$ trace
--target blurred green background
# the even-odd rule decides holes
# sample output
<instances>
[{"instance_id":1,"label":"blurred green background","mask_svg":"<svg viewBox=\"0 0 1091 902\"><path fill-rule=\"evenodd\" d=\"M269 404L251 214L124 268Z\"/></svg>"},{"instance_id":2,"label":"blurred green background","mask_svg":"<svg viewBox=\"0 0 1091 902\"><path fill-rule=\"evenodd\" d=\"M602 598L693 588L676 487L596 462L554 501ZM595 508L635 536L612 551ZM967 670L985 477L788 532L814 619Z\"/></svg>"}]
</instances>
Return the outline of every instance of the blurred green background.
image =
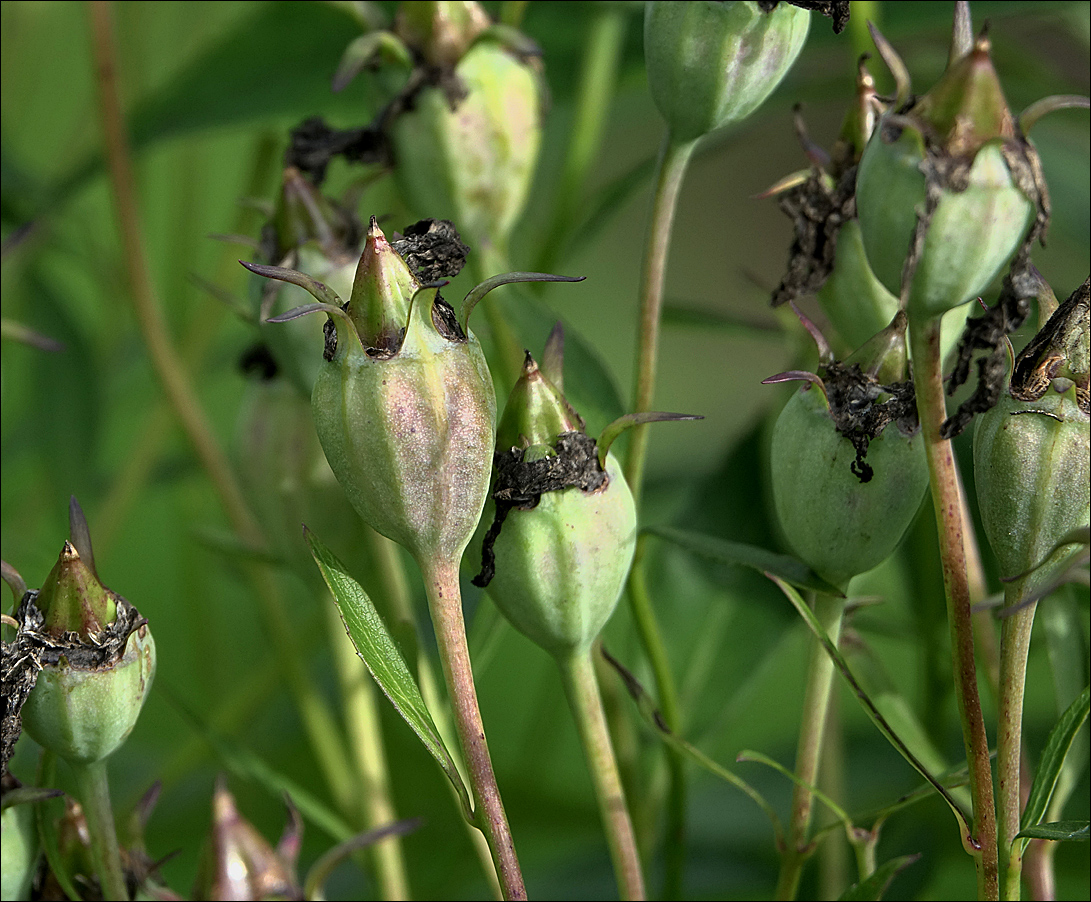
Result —
<instances>
[{"instance_id":1,"label":"blurred green background","mask_svg":"<svg viewBox=\"0 0 1091 902\"><path fill-rule=\"evenodd\" d=\"M110 763L118 807L124 812L155 779L165 786L147 838L153 858L179 852L162 870L169 885L188 893L207 823L213 778L223 769L182 707L206 721L247 692L220 730L317 794L323 793L238 564L208 539L228 526L207 478L166 407L135 321L101 154L101 133L86 7L78 2L1 3L3 316L65 343L54 355L5 340L2 361L2 553L34 587L45 578L67 534L67 498L75 493L90 519L100 575L150 619L159 649L158 679L135 733ZM288 129L313 114L345 128L370 121L383 97L375 78L361 77L339 96L328 89L341 52L360 28L334 3L170 2L115 4L121 83L136 157L139 200L155 288L221 443L233 450L248 386L237 362L255 334L193 280L194 275L245 298L250 278L235 261L250 252L209 236L256 230L262 220L239 200L273 197ZM653 431L645 523L675 520L726 536L769 544L777 540L764 512L760 455L762 423L785 395L759 380L796 362L804 343L781 332L766 302L787 258L791 223L759 192L806 163L792 129L791 108L800 101L813 140L831 146L848 100L858 53L868 50L855 26L838 38L814 15L808 45L775 95L742 127L707 139L683 188L666 283L670 303L709 316L667 319L656 407L704 414L702 423L657 426ZM724 765L749 746L792 764L804 659L805 635L782 597L755 577L698 565L678 551L655 547L653 587L685 707L688 737ZM616 893L590 785L551 661L497 618L487 598L467 597L483 716L530 892L540 898L609 898ZM588 276L580 286L548 285L537 296L597 351L623 400L630 392L640 266L650 197L650 167L664 133L642 73L641 3L625 3L625 50L604 140L586 187L589 209L622 179L633 186L558 257L557 271ZM988 18L996 64L1014 111L1047 94L1089 92L1089 3L973 3L976 24ZM947 668L942 633L922 634L910 598L925 567L926 535L872 577L887 604L863 613L856 625L863 641L916 707L952 761L961 755L952 702L931 677ZM769 826L752 802L709 775L693 771L686 892L692 898L761 898L772 893L776 862ZM392 710L383 708L399 813L427 820L406 842L414 893L420 897L471 898L485 887L439 772ZM541 47L551 95L538 177L511 254L514 269L532 266L551 213L589 24L609 3L528 3L523 28ZM1048 116L1033 130L1053 199L1053 226L1035 262L1063 299L1089 271L1089 130L1086 110ZM975 879L948 812L932 800L893 817L884 829L879 860L920 851L925 858L897 879L891 898L971 898ZM918 781L844 694L845 803L854 812L891 800ZM951 3L867 3L923 92L946 64ZM336 697L313 600L300 582L287 576L283 585L315 682ZM1055 717L1050 678L1042 649L1032 650L1028 703L1028 743L1035 754ZM284 821L281 801L251 781L231 779L242 811L273 839ZM1058 854L1060 898L1088 898L1087 847L1068 846ZM623 605L608 631L607 646L650 685ZM383 183L366 191L360 213L390 215L393 229L404 225L393 189ZM755 764L738 768L786 812L789 783ZM375 887L352 863L337 872L330 898L353 898ZM664 773L653 736L639 730L647 785L661 793ZM25 781L33 775L35 748L24 739L12 770ZM310 825L301 861L306 866L331 843ZM1070 816L1087 818L1087 772ZM355 174L338 161L329 185L346 186ZM545 331L519 336L537 354Z\"/></svg>"}]
</instances>

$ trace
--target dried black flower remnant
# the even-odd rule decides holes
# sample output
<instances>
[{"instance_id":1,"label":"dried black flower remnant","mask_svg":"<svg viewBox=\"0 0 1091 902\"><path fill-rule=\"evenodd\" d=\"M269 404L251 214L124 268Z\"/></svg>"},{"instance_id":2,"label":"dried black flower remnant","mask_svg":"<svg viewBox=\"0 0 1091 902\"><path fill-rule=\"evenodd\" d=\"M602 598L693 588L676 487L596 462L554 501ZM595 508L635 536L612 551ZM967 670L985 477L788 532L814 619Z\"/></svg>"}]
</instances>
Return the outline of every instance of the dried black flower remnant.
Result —
<instances>
[{"instance_id":1,"label":"dried black flower remnant","mask_svg":"<svg viewBox=\"0 0 1091 902\"><path fill-rule=\"evenodd\" d=\"M481 571L473 580L474 585L486 587L495 575L495 558L493 547L508 513L515 508L529 510L535 507L544 493L574 487L589 492L599 488L606 482L606 473L599 464L595 439L581 432L569 432L559 435L554 446L556 454L529 461L524 461L525 449L513 448L495 454L496 475L492 496L496 505L496 515L483 541Z\"/></svg>"}]
</instances>

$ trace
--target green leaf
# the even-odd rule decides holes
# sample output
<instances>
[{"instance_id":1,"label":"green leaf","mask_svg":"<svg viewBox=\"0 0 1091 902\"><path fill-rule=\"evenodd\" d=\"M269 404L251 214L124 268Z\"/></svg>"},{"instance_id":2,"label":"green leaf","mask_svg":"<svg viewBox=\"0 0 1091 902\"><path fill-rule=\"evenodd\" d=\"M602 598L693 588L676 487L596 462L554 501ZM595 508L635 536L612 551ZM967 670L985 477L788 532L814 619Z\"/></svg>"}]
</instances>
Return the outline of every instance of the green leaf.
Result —
<instances>
[{"instance_id":1,"label":"green leaf","mask_svg":"<svg viewBox=\"0 0 1091 902\"><path fill-rule=\"evenodd\" d=\"M878 900L882 898L895 876L920 858L919 854L901 856L888 861L881 865L867 878L849 888L840 898L846 902L853 902L857 900Z\"/></svg>"},{"instance_id":2,"label":"green leaf","mask_svg":"<svg viewBox=\"0 0 1091 902\"><path fill-rule=\"evenodd\" d=\"M920 773L948 804L958 821L964 836L971 835L969 816L941 783L910 750L902 740L891 728L852 672L845 659L816 618L813 612L796 590L784 580L770 572L766 574L778 585L819 640L844 678L849 684L873 722L912 767Z\"/></svg>"},{"instance_id":3,"label":"green leaf","mask_svg":"<svg viewBox=\"0 0 1091 902\"><path fill-rule=\"evenodd\" d=\"M35 803L38 835L40 844L48 863L49 869L66 895L77 902L82 899L73 882L73 876L69 868L70 858L62 854L60 847L59 825L65 815L66 809L62 794L45 799L40 799ZM39 785L56 784L56 755L46 750L40 758L37 779Z\"/></svg>"},{"instance_id":4,"label":"green leaf","mask_svg":"<svg viewBox=\"0 0 1091 902\"><path fill-rule=\"evenodd\" d=\"M305 535L316 562L339 608L343 622L361 658L384 693L450 779L458 794L466 817L472 823L475 819L473 807L465 786L424 701L418 686L374 605L364 590L348 573L345 567L327 547L309 530L305 528Z\"/></svg>"},{"instance_id":5,"label":"green leaf","mask_svg":"<svg viewBox=\"0 0 1091 902\"><path fill-rule=\"evenodd\" d=\"M826 806L842 825L849 829L853 826L852 821L847 812L816 786L804 781L796 774L775 760L760 752L744 748L736 757L736 762L751 762L763 764L775 770L797 785L809 791L812 795Z\"/></svg>"},{"instance_id":6,"label":"green leaf","mask_svg":"<svg viewBox=\"0 0 1091 902\"><path fill-rule=\"evenodd\" d=\"M764 573L773 574L788 583L797 587L821 592L838 597L843 597L843 593L815 573L802 562L791 556L774 553L760 547L726 540L711 536L670 527L652 527L646 531L695 554L718 563L745 566Z\"/></svg>"},{"instance_id":7,"label":"green leaf","mask_svg":"<svg viewBox=\"0 0 1091 902\"><path fill-rule=\"evenodd\" d=\"M1064 712L1050 733L1035 776L1022 817L1022 823L1032 825L1020 832L1019 837L1024 837L1023 847L1027 846L1026 839L1035 836L1029 831L1043 827L1040 823L1045 814L1068 752L1078 732L1088 717L1091 704L1091 687L1085 687L1083 691Z\"/></svg>"},{"instance_id":8,"label":"green leaf","mask_svg":"<svg viewBox=\"0 0 1091 902\"><path fill-rule=\"evenodd\" d=\"M723 766L677 735L668 728L650 696L633 674L601 646L602 657L617 671L630 695L636 703L639 712L648 726L652 728L664 742L708 772L724 780L744 793L759 806L770 820L778 848L784 844L784 832L776 812L760 793L739 776Z\"/></svg>"},{"instance_id":9,"label":"green leaf","mask_svg":"<svg viewBox=\"0 0 1091 902\"><path fill-rule=\"evenodd\" d=\"M1040 824L1022 831L1018 834L1018 838L1031 839L1044 839L1056 841L1088 841L1091 824L1086 821L1062 821L1046 824Z\"/></svg>"},{"instance_id":10,"label":"green leaf","mask_svg":"<svg viewBox=\"0 0 1091 902\"><path fill-rule=\"evenodd\" d=\"M353 828L308 789L274 769L260 756L217 731L170 690L160 685L156 690L167 695L174 706L210 746L225 768L233 775L261 786L274 798L282 799L286 793L303 817L336 841L342 842L354 835Z\"/></svg>"}]
</instances>

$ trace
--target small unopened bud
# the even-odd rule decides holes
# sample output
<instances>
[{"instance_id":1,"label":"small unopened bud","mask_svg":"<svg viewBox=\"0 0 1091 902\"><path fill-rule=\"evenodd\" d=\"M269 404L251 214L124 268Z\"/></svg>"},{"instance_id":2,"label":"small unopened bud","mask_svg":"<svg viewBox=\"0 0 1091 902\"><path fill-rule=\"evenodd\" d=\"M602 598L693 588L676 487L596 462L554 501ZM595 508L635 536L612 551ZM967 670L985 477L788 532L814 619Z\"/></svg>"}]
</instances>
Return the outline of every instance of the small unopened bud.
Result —
<instances>
[{"instance_id":1,"label":"small unopened bud","mask_svg":"<svg viewBox=\"0 0 1091 902\"><path fill-rule=\"evenodd\" d=\"M810 13L784 2L764 13L756 2L647 2L644 29L645 58L650 91L658 109L669 126L672 139L680 143L692 141L716 129L744 119L771 94L791 66L806 40Z\"/></svg>"},{"instance_id":2,"label":"small unopened bud","mask_svg":"<svg viewBox=\"0 0 1091 902\"><path fill-rule=\"evenodd\" d=\"M295 875L295 861L298 854L302 823L295 809L289 804L289 825L276 849L238 812L234 799L221 778L217 782L213 798L213 812L211 832L201 862L200 870L192 896L199 900L240 900L276 899L295 900L304 898Z\"/></svg>"}]
</instances>

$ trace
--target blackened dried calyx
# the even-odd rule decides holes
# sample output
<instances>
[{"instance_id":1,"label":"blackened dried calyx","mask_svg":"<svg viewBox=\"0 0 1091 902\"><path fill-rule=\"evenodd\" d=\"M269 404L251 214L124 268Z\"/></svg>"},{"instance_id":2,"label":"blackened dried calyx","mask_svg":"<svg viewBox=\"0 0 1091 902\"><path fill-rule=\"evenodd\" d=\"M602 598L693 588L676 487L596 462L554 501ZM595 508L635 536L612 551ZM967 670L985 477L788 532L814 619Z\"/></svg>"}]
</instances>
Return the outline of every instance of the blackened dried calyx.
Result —
<instances>
[{"instance_id":1,"label":"blackened dried calyx","mask_svg":"<svg viewBox=\"0 0 1091 902\"><path fill-rule=\"evenodd\" d=\"M909 380L885 385L861 370L858 364L846 364L834 361L827 365L822 377L829 405L830 413L838 432L851 442L856 452L856 458L849 467L861 483L869 483L875 472L865 459L870 441L878 437L889 424L894 423L902 433L908 435L916 432L919 427L913 382ZM887 400L879 400L884 394L889 396Z\"/></svg>"},{"instance_id":2,"label":"blackened dried calyx","mask_svg":"<svg viewBox=\"0 0 1091 902\"><path fill-rule=\"evenodd\" d=\"M3 642L1 666L3 688L2 737L2 760L5 773L16 741L22 732L21 711L43 667L57 665L63 657L72 666L83 670L102 669L117 663L124 656L129 635L148 621L127 600L115 593L116 619L105 626L101 633L84 637L78 633L69 631L58 637L45 629L45 616L37 605L39 591L31 590L24 594L16 612L18 629L13 642Z\"/></svg>"},{"instance_id":3,"label":"blackened dried calyx","mask_svg":"<svg viewBox=\"0 0 1091 902\"><path fill-rule=\"evenodd\" d=\"M530 510L536 507L544 493L575 487L590 493L606 484L607 476L599 463L595 439L581 432L567 432L559 435L554 445L555 454L529 461L524 460L526 449L514 448L494 454L496 473L492 495L496 508L495 517L483 540L481 572L472 580L480 588L487 586L495 573L494 545L505 519L512 509Z\"/></svg>"},{"instance_id":4,"label":"blackened dried calyx","mask_svg":"<svg viewBox=\"0 0 1091 902\"><path fill-rule=\"evenodd\" d=\"M840 34L848 24L850 16L850 3L846 0L791 0L790 4L809 11L817 12L832 20L834 34ZM778 4L778 0L758 0L758 7L765 13L771 12Z\"/></svg>"}]
</instances>

